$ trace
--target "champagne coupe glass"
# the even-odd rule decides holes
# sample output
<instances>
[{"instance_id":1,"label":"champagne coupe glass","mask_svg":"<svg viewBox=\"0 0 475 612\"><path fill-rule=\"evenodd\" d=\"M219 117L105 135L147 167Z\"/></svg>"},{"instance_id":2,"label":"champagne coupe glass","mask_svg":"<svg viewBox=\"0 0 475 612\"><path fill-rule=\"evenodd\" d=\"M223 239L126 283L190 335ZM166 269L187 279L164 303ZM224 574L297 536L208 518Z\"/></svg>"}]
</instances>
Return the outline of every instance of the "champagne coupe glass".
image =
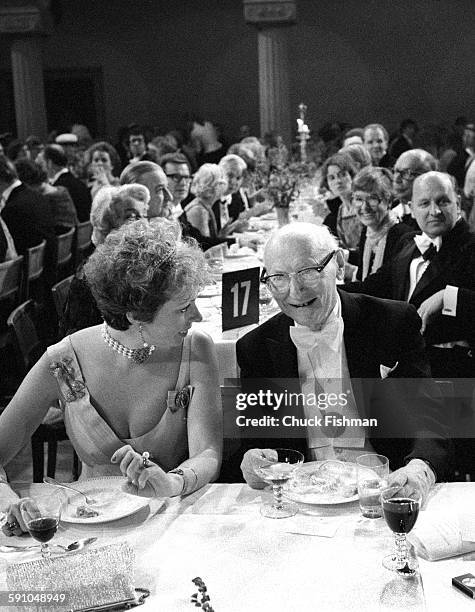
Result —
<instances>
[{"instance_id":1,"label":"champagne coupe glass","mask_svg":"<svg viewBox=\"0 0 475 612\"><path fill-rule=\"evenodd\" d=\"M391 487L382 491L381 496L383 515L388 526L394 532L395 538L395 553L383 557L383 566L390 570L396 571L400 574L406 576L411 576L415 574L416 567L413 560L408 559L406 534L410 532L415 524L419 513L421 502L421 497L419 493L415 493L409 497L397 494L398 489Z\"/></svg>"},{"instance_id":2,"label":"champagne coupe glass","mask_svg":"<svg viewBox=\"0 0 475 612\"><path fill-rule=\"evenodd\" d=\"M261 508L261 514L266 517L271 518L285 518L293 516L298 512L298 505L292 502L284 502L282 499L282 490L283 486L289 479L295 471L304 462L304 457L301 452L291 449L281 449L275 449L277 456L273 462L263 458L261 465L258 466L256 470L259 476L272 484L274 498L272 502L263 504Z\"/></svg>"},{"instance_id":3,"label":"champagne coupe glass","mask_svg":"<svg viewBox=\"0 0 475 612\"><path fill-rule=\"evenodd\" d=\"M20 508L23 520L31 536L41 543L41 554L43 558L50 558L51 552L48 543L53 537L57 530L61 514L62 502L61 492L49 492L48 494L36 495L34 499L27 499L22 502Z\"/></svg>"}]
</instances>

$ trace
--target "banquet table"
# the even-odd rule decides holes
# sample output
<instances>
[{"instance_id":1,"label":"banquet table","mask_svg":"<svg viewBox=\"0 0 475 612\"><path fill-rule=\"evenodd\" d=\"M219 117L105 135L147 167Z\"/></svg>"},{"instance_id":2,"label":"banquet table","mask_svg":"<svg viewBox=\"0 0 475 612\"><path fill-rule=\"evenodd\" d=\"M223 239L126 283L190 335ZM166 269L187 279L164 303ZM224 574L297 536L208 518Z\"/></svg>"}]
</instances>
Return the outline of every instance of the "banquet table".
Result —
<instances>
[{"instance_id":1,"label":"banquet table","mask_svg":"<svg viewBox=\"0 0 475 612\"><path fill-rule=\"evenodd\" d=\"M475 555L468 554L437 562L429 562L419 559L419 573L415 578L404 579L382 567L381 558L392 550L392 536L383 519L365 519L360 516L357 502L329 506L301 505L299 514L292 518L275 520L262 517L259 510L262 499L269 497L270 492L253 490L244 484L211 484L183 499L167 499L161 507L157 500L133 515L113 522L94 525L61 524L55 537L58 542L69 543L83 537L98 536L92 547L99 547L112 542L128 541L136 551L135 586L148 588L152 592L142 609L151 611L184 612L193 608L190 597L197 590L190 580L199 576L205 581L215 612L314 610L322 611L431 610L473 610L473 600L451 587L451 577L475 571ZM465 494L473 494L475 485L471 483L437 484L428 499L427 510L444 507L448 498L462 504ZM0 554L0 589L5 589L6 565L12 558ZM305 534L316 527L337 529L332 538ZM46 485L35 484L19 487L20 493L32 493ZM2 537L0 544L26 543L24 539Z\"/></svg>"}]
</instances>

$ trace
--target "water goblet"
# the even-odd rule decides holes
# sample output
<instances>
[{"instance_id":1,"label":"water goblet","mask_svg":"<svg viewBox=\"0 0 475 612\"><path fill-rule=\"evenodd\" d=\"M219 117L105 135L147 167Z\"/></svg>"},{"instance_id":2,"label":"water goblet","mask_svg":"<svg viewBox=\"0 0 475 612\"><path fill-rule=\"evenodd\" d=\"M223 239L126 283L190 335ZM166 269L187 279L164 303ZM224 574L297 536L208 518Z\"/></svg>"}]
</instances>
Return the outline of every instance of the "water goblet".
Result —
<instances>
[{"instance_id":1,"label":"water goblet","mask_svg":"<svg viewBox=\"0 0 475 612\"><path fill-rule=\"evenodd\" d=\"M397 495L398 488L391 487L382 491L381 496L383 515L388 526L394 532L395 540L395 553L383 557L383 566L390 570L396 571L401 575L407 577L413 576L416 571L416 564L414 559L409 559L407 548L406 534L410 532L415 524L419 513L421 502L421 497L419 493L415 493L409 497Z\"/></svg>"},{"instance_id":2,"label":"water goblet","mask_svg":"<svg viewBox=\"0 0 475 612\"><path fill-rule=\"evenodd\" d=\"M272 502L263 504L261 508L261 514L266 517L271 518L285 518L293 516L298 512L298 505L292 502L283 502L282 495L283 485L288 481L295 471L304 462L304 457L301 452L291 449L285 449L281 448L274 451L278 455L274 461L263 459L261 464L257 467L256 471L261 478L272 484L274 498Z\"/></svg>"},{"instance_id":3,"label":"water goblet","mask_svg":"<svg viewBox=\"0 0 475 612\"><path fill-rule=\"evenodd\" d=\"M34 499L27 499L22 502L20 508L22 517L29 532L32 537L41 543L41 555L44 559L50 557L51 553L48 543L53 537L57 530L61 514L62 504L61 492L49 492L48 494L36 495Z\"/></svg>"},{"instance_id":4,"label":"water goblet","mask_svg":"<svg viewBox=\"0 0 475 612\"><path fill-rule=\"evenodd\" d=\"M363 517L372 519L382 517L382 512L380 495L382 490L387 487L387 480L389 473L389 462L387 457L377 454L364 454L356 458L357 470L357 483L359 502L360 507Z\"/></svg>"}]
</instances>

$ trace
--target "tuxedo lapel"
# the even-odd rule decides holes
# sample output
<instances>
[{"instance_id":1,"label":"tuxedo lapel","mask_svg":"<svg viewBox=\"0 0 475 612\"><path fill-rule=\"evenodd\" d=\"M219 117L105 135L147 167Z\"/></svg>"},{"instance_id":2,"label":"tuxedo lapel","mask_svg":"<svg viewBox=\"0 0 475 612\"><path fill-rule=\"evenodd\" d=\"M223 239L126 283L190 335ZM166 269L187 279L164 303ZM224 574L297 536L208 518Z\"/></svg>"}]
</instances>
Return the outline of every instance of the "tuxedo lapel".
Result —
<instances>
[{"instance_id":1,"label":"tuxedo lapel","mask_svg":"<svg viewBox=\"0 0 475 612\"><path fill-rule=\"evenodd\" d=\"M402 249L394 261L393 279L392 280L393 286L392 299L403 301L406 301L409 292L410 282L410 265L415 256L419 256L420 254L418 247L412 239Z\"/></svg>"},{"instance_id":2,"label":"tuxedo lapel","mask_svg":"<svg viewBox=\"0 0 475 612\"><path fill-rule=\"evenodd\" d=\"M276 378L298 378L298 371L297 350L290 337L289 330L292 320L288 317L284 315L278 317L275 331L265 339L266 345L273 364L273 369Z\"/></svg>"},{"instance_id":3,"label":"tuxedo lapel","mask_svg":"<svg viewBox=\"0 0 475 612\"><path fill-rule=\"evenodd\" d=\"M433 282L440 278L440 277L443 272L444 267L441 263L440 251L430 262L429 266L426 269L416 285L409 302L414 304L418 302L420 297Z\"/></svg>"}]
</instances>

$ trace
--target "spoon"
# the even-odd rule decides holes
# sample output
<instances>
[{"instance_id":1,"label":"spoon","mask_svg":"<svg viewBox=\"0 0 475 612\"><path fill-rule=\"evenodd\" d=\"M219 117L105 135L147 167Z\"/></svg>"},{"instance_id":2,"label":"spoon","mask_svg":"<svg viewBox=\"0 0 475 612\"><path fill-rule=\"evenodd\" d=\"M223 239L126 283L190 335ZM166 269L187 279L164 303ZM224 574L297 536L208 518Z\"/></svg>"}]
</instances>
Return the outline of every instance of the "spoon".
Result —
<instances>
[{"instance_id":1,"label":"spoon","mask_svg":"<svg viewBox=\"0 0 475 612\"><path fill-rule=\"evenodd\" d=\"M72 490L82 495L85 499L86 504L90 505L96 503L96 500L89 497L81 491L67 484L61 483L53 478L48 477L44 477L43 480L44 483Z\"/></svg>"},{"instance_id":2,"label":"spoon","mask_svg":"<svg viewBox=\"0 0 475 612\"><path fill-rule=\"evenodd\" d=\"M78 551L76 550L81 550L86 546L96 541L98 537L93 537L89 538L83 539L73 542L67 546L57 543L52 546L57 546L67 552Z\"/></svg>"},{"instance_id":3,"label":"spoon","mask_svg":"<svg viewBox=\"0 0 475 612\"><path fill-rule=\"evenodd\" d=\"M66 552L70 552L83 549L86 546L92 543L97 540L97 537L93 537L91 538L87 538L76 541L66 546L61 544L57 543L52 544L53 547L58 547ZM15 552L24 551L40 547L40 544L34 545L20 546L16 545L0 545L0 553Z\"/></svg>"}]
</instances>

